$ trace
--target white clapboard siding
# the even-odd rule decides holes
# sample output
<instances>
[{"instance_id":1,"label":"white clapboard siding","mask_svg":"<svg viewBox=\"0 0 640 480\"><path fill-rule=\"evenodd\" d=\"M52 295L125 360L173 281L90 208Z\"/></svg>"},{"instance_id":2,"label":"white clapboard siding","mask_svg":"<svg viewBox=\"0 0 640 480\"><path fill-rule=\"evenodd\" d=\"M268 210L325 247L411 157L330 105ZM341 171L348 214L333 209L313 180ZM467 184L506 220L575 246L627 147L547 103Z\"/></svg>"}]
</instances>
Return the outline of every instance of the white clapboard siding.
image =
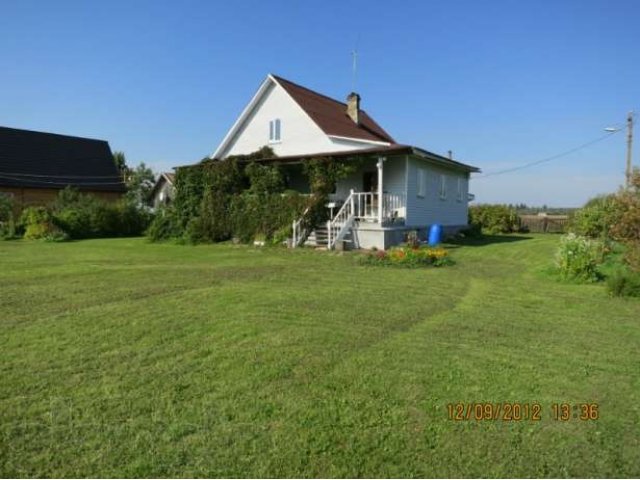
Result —
<instances>
[{"instance_id":1,"label":"white clapboard siding","mask_svg":"<svg viewBox=\"0 0 640 480\"><path fill-rule=\"evenodd\" d=\"M467 224L468 205L467 201L468 187L468 173L462 171L440 167L418 157L408 156L406 160L407 168L407 215L405 224L409 226L424 226L439 223L446 226L463 225ZM427 173L426 184L426 190L424 198L418 197L418 173L420 168L425 168ZM445 200L440 198L441 174L445 174L447 195ZM462 178L462 200L457 197L457 184L458 178Z\"/></svg>"}]
</instances>

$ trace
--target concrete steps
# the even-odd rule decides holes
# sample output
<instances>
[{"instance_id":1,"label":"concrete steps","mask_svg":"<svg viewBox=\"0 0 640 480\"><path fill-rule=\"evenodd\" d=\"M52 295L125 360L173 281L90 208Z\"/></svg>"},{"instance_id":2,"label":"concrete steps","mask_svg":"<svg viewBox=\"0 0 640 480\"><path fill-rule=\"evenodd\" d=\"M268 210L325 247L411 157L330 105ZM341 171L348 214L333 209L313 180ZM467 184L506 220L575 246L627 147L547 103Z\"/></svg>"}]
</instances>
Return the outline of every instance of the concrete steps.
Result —
<instances>
[{"instance_id":1,"label":"concrete steps","mask_svg":"<svg viewBox=\"0 0 640 480\"><path fill-rule=\"evenodd\" d=\"M311 233L308 237L305 243L306 246L327 248L328 240L328 233L326 225L322 225L316 227ZM345 235L342 240L344 249L347 250L353 249L354 247L353 234L351 229ZM341 249L338 245L336 249Z\"/></svg>"}]
</instances>

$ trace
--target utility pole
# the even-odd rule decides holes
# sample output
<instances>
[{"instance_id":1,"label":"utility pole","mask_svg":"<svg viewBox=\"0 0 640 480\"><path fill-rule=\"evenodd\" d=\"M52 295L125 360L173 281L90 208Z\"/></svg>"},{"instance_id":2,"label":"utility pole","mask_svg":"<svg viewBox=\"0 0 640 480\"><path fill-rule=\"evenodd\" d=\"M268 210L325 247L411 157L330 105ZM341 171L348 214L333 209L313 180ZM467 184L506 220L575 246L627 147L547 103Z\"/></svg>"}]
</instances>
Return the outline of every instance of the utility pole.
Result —
<instances>
[{"instance_id":1,"label":"utility pole","mask_svg":"<svg viewBox=\"0 0 640 480\"><path fill-rule=\"evenodd\" d=\"M633 130L633 113L632 111L628 113L627 122L627 145L626 168L626 184L627 188L631 188L632 172L632 152Z\"/></svg>"}]
</instances>

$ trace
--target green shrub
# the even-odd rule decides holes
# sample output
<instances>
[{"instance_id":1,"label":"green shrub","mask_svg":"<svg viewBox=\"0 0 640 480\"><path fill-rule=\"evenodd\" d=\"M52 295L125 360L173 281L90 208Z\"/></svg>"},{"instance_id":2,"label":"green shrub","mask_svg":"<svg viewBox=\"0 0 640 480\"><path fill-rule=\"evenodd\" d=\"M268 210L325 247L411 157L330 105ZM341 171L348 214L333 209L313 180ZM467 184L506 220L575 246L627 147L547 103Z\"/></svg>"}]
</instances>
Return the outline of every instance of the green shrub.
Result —
<instances>
[{"instance_id":1,"label":"green shrub","mask_svg":"<svg viewBox=\"0 0 640 480\"><path fill-rule=\"evenodd\" d=\"M174 207L170 205L156 211L153 221L150 224L145 233L151 241L159 241L167 239L176 238L180 237L183 232L179 225L176 213Z\"/></svg>"},{"instance_id":2,"label":"green shrub","mask_svg":"<svg viewBox=\"0 0 640 480\"><path fill-rule=\"evenodd\" d=\"M14 237L16 233L16 227L13 213L14 207L13 199L11 196L0 193L0 239L9 239Z\"/></svg>"},{"instance_id":3,"label":"green shrub","mask_svg":"<svg viewBox=\"0 0 640 480\"><path fill-rule=\"evenodd\" d=\"M11 216L12 218L13 212L13 199L11 196L1 193L0 194L0 222L8 221Z\"/></svg>"},{"instance_id":4,"label":"green shrub","mask_svg":"<svg viewBox=\"0 0 640 480\"><path fill-rule=\"evenodd\" d=\"M75 209L67 207L55 214L55 221L58 226L73 238L77 239L90 237L91 227L91 220L90 216L86 210Z\"/></svg>"},{"instance_id":5,"label":"green shrub","mask_svg":"<svg viewBox=\"0 0 640 480\"><path fill-rule=\"evenodd\" d=\"M600 275L598 271L598 265L603 261L603 251L601 243L588 238L571 233L561 237L559 247L556 254L556 265L559 273L562 278L587 282L593 282L600 279Z\"/></svg>"},{"instance_id":6,"label":"green shrub","mask_svg":"<svg viewBox=\"0 0 640 480\"><path fill-rule=\"evenodd\" d=\"M139 236L143 235L155 216L149 210L144 207L139 206L128 200L124 199L111 204L106 204L113 210L114 228L111 233L115 236Z\"/></svg>"},{"instance_id":7,"label":"green shrub","mask_svg":"<svg viewBox=\"0 0 640 480\"><path fill-rule=\"evenodd\" d=\"M83 194L70 186L59 192L57 199L52 205L52 222L74 239L132 236L142 235L152 221L152 216L146 208L138 206L126 198L115 202L107 202L90 195Z\"/></svg>"},{"instance_id":8,"label":"green shrub","mask_svg":"<svg viewBox=\"0 0 640 480\"><path fill-rule=\"evenodd\" d=\"M614 296L621 297L640 297L640 273L630 271L630 270L621 268L608 277L606 283L608 291Z\"/></svg>"},{"instance_id":9,"label":"green shrub","mask_svg":"<svg viewBox=\"0 0 640 480\"><path fill-rule=\"evenodd\" d=\"M476 205L469 207L468 220L469 225L477 230L479 228L483 233L492 235L502 233L511 233L520 231L521 226L519 217L515 209L504 205L498 205L484 204L482 205Z\"/></svg>"},{"instance_id":10,"label":"green shrub","mask_svg":"<svg viewBox=\"0 0 640 480\"><path fill-rule=\"evenodd\" d=\"M282 245L286 243L287 239L291 238L292 234L292 222L289 222L288 224L281 227L274 232L270 240L272 245Z\"/></svg>"},{"instance_id":11,"label":"green shrub","mask_svg":"<svg viewBox=\"0 0 640 480\"><path fill-rule=\"evenodd\" d=\"M609 231L616 222L616 219L619 215L620 207L616 195L607 195L605 196L599 196L591 199L580 209L574 213L570 221L569 230L579 235L586 236L592 238L599 238L604 239L609 237Z\"/></svg>"},{"instance_id":12,"label":"green shrub","mask_svg":"<svg viewBox=\"0 0 640 480\"><path fill-rule=\"evenodd\" d=\"M48 210L43 207L27 207L22 213L20 220L25 229L24 238L30 240L64 241L68 238L67 234L60 229L53 221L53 218Z\"/></svg>"}]
</instances>

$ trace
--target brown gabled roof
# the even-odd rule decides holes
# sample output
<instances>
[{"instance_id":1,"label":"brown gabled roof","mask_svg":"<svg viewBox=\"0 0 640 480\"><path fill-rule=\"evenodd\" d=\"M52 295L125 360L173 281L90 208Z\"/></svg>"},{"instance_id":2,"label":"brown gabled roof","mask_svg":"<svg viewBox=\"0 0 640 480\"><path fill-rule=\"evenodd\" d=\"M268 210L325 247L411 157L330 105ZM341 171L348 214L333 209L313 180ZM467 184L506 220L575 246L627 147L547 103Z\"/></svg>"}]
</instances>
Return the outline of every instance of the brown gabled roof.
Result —
<instances>
[{"instance_id":1,"label":"brown gabled roof","mask_svg":"<svg viewBox=\"0 0 640 480\"><path fill-rule=\"evenodd\" d=\"M0 185L12 187L51 188L62 188L72 186L85 190L94 190L120 192L127 191L114 161L110 147L107 141L4 127L0 127Z\"/></svg>"},{"instance_id":2,"label":"brown gabled roof","mask_svg":"<svg viewBox=\"0 0 640 480\"><path fill-rule=\"evenodd\" d=\"M327 135L331 135L373 141L388 142L392 144L396 143L392 137L364 111L360 110L360 121L357 125L347 114L347 105L343 103L277 76L271 75L281 85L311 118Z\"/></svg>"}]
</instances>

